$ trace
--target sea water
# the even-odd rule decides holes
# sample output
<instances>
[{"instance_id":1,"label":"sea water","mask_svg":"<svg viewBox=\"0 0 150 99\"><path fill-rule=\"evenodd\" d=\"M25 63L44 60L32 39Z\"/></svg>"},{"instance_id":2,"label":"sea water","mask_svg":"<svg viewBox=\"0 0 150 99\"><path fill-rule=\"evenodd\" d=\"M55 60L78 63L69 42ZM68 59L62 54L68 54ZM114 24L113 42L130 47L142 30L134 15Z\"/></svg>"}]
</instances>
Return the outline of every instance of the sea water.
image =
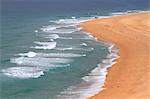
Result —
<instances>
[{"instance_id":1,"label":"sea water","mask_svg":"<svg viewBox=\"0 0 150 99\"><path fill-rule=\"evenodd\" d=\"M83 99L87 97L87 96L91 96L104 89L102 87L104 83L107 72L107 68L114 64L117 57L118 49L115 48L113 44L99 41L88 33L84 32L80 26L79 28L80 23L85 21L90 20L96 17L105 17L109 15L113 12L133 10L143 10L148 9L147 0L145 0L141 3L137 2L133 4L134 0L131 2L127 1L123 3L118 1L110 0L110 2L106 2L105 0L100 1L96 0L92 1L80 0L73 1L69 0L26 0L2 0L2 12L1 51L0 79L1 85L1 99ZM121 6L124 4L129 6Z\"/></svg>"}]
</instances>

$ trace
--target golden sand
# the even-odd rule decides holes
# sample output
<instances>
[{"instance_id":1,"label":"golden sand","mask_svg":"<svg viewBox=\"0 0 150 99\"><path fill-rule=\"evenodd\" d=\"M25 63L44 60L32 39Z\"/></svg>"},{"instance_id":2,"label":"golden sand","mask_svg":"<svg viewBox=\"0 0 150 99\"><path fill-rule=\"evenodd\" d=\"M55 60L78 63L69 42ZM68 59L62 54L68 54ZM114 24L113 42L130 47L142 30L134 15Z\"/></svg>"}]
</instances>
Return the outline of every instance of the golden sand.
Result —
<instances>
[{"instance_id":1,"label":"golden sand","mask_svg":"<svg viewBox=\"0 0 150 99\"><path fill-rule=\"evenodd\" d=\"M142 13L136 13L127 15L119 16L114 16L110 18L98 19L82 23L81 26L86 31L90 33L94 36L101 40L114 43L119 49L119 54L120 58L118 59L116 64L115 64L110 68L109 69L104 88L107 88L94 96L89 98L90 99L150 99L150 18L150 12L144 12Z\"/></svg>"}]
</instances>

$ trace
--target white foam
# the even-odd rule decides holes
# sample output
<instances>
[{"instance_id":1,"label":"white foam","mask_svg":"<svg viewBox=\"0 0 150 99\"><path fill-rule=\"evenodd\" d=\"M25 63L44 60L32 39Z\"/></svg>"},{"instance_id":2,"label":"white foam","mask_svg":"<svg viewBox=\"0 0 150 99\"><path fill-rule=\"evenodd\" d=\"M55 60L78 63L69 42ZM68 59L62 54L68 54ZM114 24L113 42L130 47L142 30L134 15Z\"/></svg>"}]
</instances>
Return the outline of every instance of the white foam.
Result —
<instances>
[{"instance_id":1,"label":"white foam","mask_svg":"<svg viewBox=\"0 0 150 99\"><path fill-rule=\"evenodd\" d=\"M85 43L80 44L83 46L87 46L87 44Z\"/></svg>"},{"instance_id":2,"label":"white foam","mask_svg":"<svg viewBox=\"0 0 150 99\"><path fill-rule=\"evenodd\" d=\"M54 44L55 46L56 42L39 42L35 41L34 43L40 45L53 45Z\"/></svg>"},{"instance_id":3,"label":"white foam","mask_svg":"<svg viewBox=\"0 0 150 99\"><path fill-rule=\"evenodd\" d=\"M72 33L78 31L77 29L57 29L53 30L50 30L45 32L54 33L58 33L63 34Z\"/></svg>"},{"instance_id":4,"label":"white foam","mask_svg":"<svg viewBox=\"0 0 150 99\"><path fill-rule=\"evenodd\" d=\"M39 30L35 30L36 34L38 31Z\"/></svg>"},{"instance_id":5,"label":"white foam","mask_svg":"<svg viewBox=\"0 0 150 99\"><path fill-rule=\"evenodd\" d=\"M60 37L60 39L65 39L69 40L70 39L74 39L71 37Z\"/></svg>"},{"instance_id":6,"label":"white foam","mask_svg":"<svg viewBox=\"0 0 150 99\"><path fill-rule=\"evenodd\" d=\"M24 53L17 54L20 56L25 57L36 57L34 56L39 57L52 57L55 58L53 57L57 58L55 57L60 58L67 58L80 57L86 56L86 54L81 54L67 53L37 53L29 51L30 52Z\"/></svg>"},{"instance_id":7,"label":"white foam","mask_svg":"<svg viewBox=\"0 0 150 99\"><path fill-rule=\"evenodd\" d=\"M10 77L21 78L25 79L26 78L36 78L42 76L40 75L44 75L44 73L40 68L34 67L10 67L12 68L3 69L2 72L3 74L9 76Z\"/></svg>"},{"instance_id":8,"label":"white foam","mask_svg":"<svg viewBox=\"0 0 150 99\"><path fill-rule=\"evenodd\" d=\"M84 36L86 37L61 37L58 39L69 40L69 39L72 40L70 39L81 40L94 40L95 38L88 37ZM46 38L48 38L47 36Z\"/></svg>"},{"instance_id":9,"label":"white foam","mask_svg":"<svg viewBox=\"0 0 150 99\"><path fill-rule=\"evenodd\" d=\"M19 65L23 65L34 66L40 66L51 67L55 67L55 64L68 64L73 61L72 59L60 58L51 58L37 57L30 58L28 57L21 57L17 58L12 58L10 61L13 63L15 63Z\"/></svg>"},{"instance_id":10,"label":"white foam","mask_svg":"<svg viewBox=\"0 0 150 99\"><path fill-rule=\"evenodd\" d=\"M55 34L50 34L52 35L47 35L45 38L57 39L60 38L59 35Z\"/></svg>"},{"instance_id":11,"label":"white foam","mask_svg":"<svg viewBox=\"0 0 150 99\"><path fill-rule=\"evenodd\" d=\"M95 40L95 38L88 36L84 36L80 37L61 37L58 39L74 39L79 40L77 39L82 40Z\"/></svg>"},{"instance_id":12,"label":"white foam","mask_svg":"<svg viewBox=\"0 0 150 99\"><path fill-rule=\"evenodd\" d=\"M1 70L2 73L7 76L12 77L25 79L32 78L37 78L43 75L45 74L43 73L49 69L51 69L61 67L65 67L70 66L70 64L60 65L56 65L52 64L51 66L49 63L49 67L38 67L40 66L34 67L12 67L5 69Z\"/></svg>"},{"instance_id":13,"label":"white foam","mask_svg":"<svg viewBox=\"0 0 150 99\"><path fill-rule=\"evenodd\" d=\"M93 48L85 48L87 49L83 48L73 47L68 47L64 48L66 47L62 48L57 47L57 48L54 49L56 50L65 51L70 50L74 50L78 51L76 50L81 51L93 51L95 49Z\"/></svg>"},{"instance_id":14,"label":"white foam","mask_svg":"<svg viewBox=\"0 0 150 99\"><path fill-rule=\"evenodd\" d=\"M50 35L41 35L45 38L54 39L73 39L73 37L61 36L61 37L57 34L52 34Z\"/></svg>"},{"instance_id":15,"label":"white foam","mask_svg":"<svg viewBox=\"0 0 150 99\"><path fill-rule=\"evenodd\" d=\"M86 20L80 19L70 18L72 19L60 19L55 21L51 21L49 22L53 22L57 24L78 24L85 21Z\"/></svg>"},{"instance_id":16,"label":"white foam","mask_svg":"<svg viewBox=\"0 0 150 99\"><path fill-rule=\"evenodd\" d=\"M70 17L73 19L76 19L76 17L74 16Z\"/></svg>"},{"instance_id":17,"label":"white foam","mask_svg":"<svg viewBox=\"0 0 150 99\"><path fill-rule=\"evenodd\" d=\"M45 32L52 33L73 33L73 32L81 30L82 29L75 26L77 25L71 24L66 24L64 25L58 24L56 25L51 25L42 27L41 30ZM64 21L62 20L58 21L60 22Z\"/></svg>"},{"instance_id":18,"label":"white foam","mask_svg":"<svg viewBox=\"0 0 150 99\"><path fill-rule=\"evenodd\" d=\"M106 64L110 64L116 60L116 58L113 58L109 59L104 59L103 58L102 63Z\"/></svg>"},{"instance_id":19,"label":"white foam","mask_svg":"<svg viewBox=\"0 0 150 99\"><path fill-rule=\"evenodd\" d=\"M107 58L118 58L118 55L115 53L111 53L107 55Z\"/></svg>"},{"instance_id":20,"label":"white foam","mask_svg":"<svg viewBox=\"0 0 150 99\"><path fill-rule=\"evenodd\" d=\"M55 42L33 42L39 45L42 45L40 46L31 47L31 48L40 49L54 49L55 48L57 43Z\"/></svg>"},{"instance_id":21,"label":"white foam","mask_svg":"<svg viewBox=\"0 0 150 99\"><path fill-rule=\"evenodd\" d=\"M65 58L78 57L82 57L87 55L85 54L81 54L67 53L38 53L37 56L44 57L57 57L61 58L59 57Z\"/></svg>"},{"instance_id":22,"label":"white foam","mask_svg":"<svg viewBox=\"0 0 150 99\"><path fill-rule=\"evenodd\" d=\"M21 53L18 55L22 56L33 57L34 57L38 54L37 53L30 51L27 53Z\"/></svg>"},{"instance_id":23,"label":"white foam","mask_svg":"<svg viewBox=\"0 0 150 99\"><path fill-rule=\"evenodd\" d=\"M116 15L114 16L126 14L126 12L113 12L115 13L111 13L111 15Z\"/></svg>"},{"instance_id":24,"label":"white foam","mask_svg":"<svg viewBox=\"0 0 150 99\"><path fill-rule=\"evenodd\" d=\"M53 42L54 40L55 39L51 39L49 40Z\"/></svg>"},{"instance_id":25,"label":"white foam","mask_svg":"<svg viewBox=\"0 0 150 99\"><path fill-rule=\"evenodd\" d=\"M79 31L83 29L82 27L78 27L77 30Z\"/></svg>"},{"instance_id":26,"label":"white foam","mask_svg":"<svg viewBox=\"0 0 150 99\"><path fill-rule=\"evenodd\" d=\"M51 46L40 46L30 47L33 48L38 49L42 49L46 50L47 49L52 49L56 47L54 46L53 46L49 45Z\"/></svg>"},{"instance_id":27,"label":"white foam","mask_svg":"<svg viewBox=\"0 0 150 99\"><path fill-rule=\"evenodd\" d=\"M117 49L114 45L110 43L109 46L108 51L110 52L108 53L112 53L117 54L119 50L120 49Z\"/></svg>"},{"instance_id":28,"label":"white foam","mask_svg":"<svg viewBox=\"0 0 150 99\"><path fill-rule=\"evenodd\" d=\"M112 16L116 16L125 15L131 13L136 13L143 12L145 11L137 10L131 10L133 11L129 10L128 11L122 12L116 12L109 14Z\"/></svg>"},{"instance_id":29,"label":"white foam","mask_svg":"<svg viewBox=\"0 0 150 99\"><path fill-rule=\"evenodd\" d=\"M58 27L59 29L59 26L53 25L47 25L49 26L44 26L40 29L45 32L57 29Z\"/></svg>"}]
</instances>

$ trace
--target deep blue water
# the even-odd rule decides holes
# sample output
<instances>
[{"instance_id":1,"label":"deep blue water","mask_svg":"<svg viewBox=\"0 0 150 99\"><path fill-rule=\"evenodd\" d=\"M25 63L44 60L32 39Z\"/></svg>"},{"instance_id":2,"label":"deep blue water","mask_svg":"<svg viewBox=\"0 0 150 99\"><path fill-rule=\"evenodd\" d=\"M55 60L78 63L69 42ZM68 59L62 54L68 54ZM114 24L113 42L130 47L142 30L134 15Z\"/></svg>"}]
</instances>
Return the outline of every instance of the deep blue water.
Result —
<instances>
[{"instance_id":1,"label":"deep blue water","mask_svg":"<svg viewBox=\"0 0 150 99\"><path fill-rule=\"evenodd\" d=\"M1 49L0 82L2 82L1 91L1 99L54 99L61 98L57 95L63 96L69 96L68 90L73 91L79 89L80 83L85 82L82 78L88 75L93 69L97 67L97 64L101 63L104 58L105 60L108 53L108 46L101 42L96 41L95 39L82 31L76 28L80 28L76 25L81 21L90 18L94 16L107 16L114 12L122 12L132 10L149 10L149 0L2 0L1 3L2 7L1 12ZM69 97L65 97L67 98L62 99L69 99ZM60 93L65 91L67 93ZM97 80L100 78L94 78ZM71 94L72 96L77 94Z\"/></svg>"}]
</instances>

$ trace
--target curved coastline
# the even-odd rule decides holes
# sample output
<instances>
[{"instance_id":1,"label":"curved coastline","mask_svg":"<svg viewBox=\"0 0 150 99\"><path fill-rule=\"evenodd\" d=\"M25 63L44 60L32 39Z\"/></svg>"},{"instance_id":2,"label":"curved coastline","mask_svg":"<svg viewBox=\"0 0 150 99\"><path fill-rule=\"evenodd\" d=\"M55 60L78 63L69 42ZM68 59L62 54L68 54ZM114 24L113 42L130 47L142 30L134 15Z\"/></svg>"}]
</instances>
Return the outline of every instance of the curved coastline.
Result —
<instances>
[{"instance_id":1,"label":"curved coastline","mask_svg":"<svg viewBox=\"0 0 150 99\"><path fill-rule=\"evenodd\" d=\"M149 86L150 81L148 78L150 74L149 53L150 45L147 43L150 42L150 25L148 22L150 16L150 12L146 11L148 12L131 13L126 15L117 16L113 16L109 18L91 20L84 22L80 25L83 29L85 31L92 34L94 36L100 40L101 40L113 43L118 49L119 47L119 55L120 57L121 58L117 59L117 63L112 66L113 67L109 69L105 84L104 86L105 90L103 90L99 93L94 96L89 98L90 99L148 99L150 96L150 84Z\"/></svg>"}]
</instances>

